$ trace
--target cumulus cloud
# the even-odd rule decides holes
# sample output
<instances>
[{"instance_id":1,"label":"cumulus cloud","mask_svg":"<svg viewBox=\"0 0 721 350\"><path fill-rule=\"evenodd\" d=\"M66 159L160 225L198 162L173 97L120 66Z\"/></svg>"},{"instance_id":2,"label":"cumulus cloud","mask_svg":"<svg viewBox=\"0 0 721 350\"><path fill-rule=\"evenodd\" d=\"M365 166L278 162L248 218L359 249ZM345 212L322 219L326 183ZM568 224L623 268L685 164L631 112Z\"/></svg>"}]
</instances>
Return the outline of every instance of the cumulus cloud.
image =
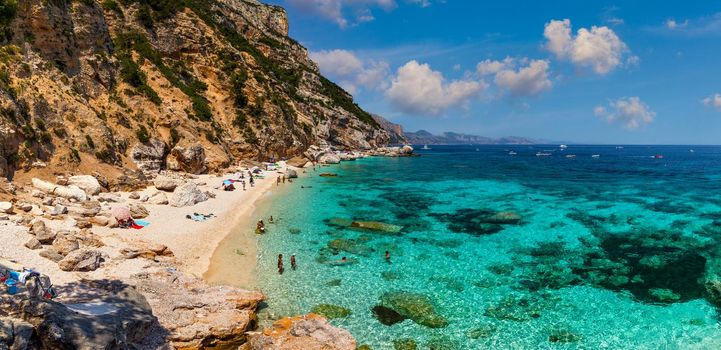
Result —
<instances>
[{"instance_id":1,"label":"cumulus cloud","mask_svg":"<svg viewBox=\"0 0 721 350\"><path fill-rule=\"evenodd\" d=\"M465 80L458 80L447 82L442 73L432 70L428 64L421 64L414 60L408 62L397 70L397 75L393 78L390 88L386 90L386 95L395 108L404 113L426 115L438 115L449 108L466 105L472 98L478 96L480 92L486 88L487 84L481 81Z\"/></svg>"},{"instance_id":2,"label":"cumulus cloud","mask_svg":"<svg viewBox=\"0 0 721 350\"><path fill-rule=\"evenodd\" d=\"M380 8L386 11L390 11L398 6L395 0L286 0L286 3L300 10L314 15L318 15L334 22L340 27L343 28L360 23L372 21L375 18L370 10L374 8ZM430 6L430 0L406 0L406 2L424 7Z\"/></svg>"},{"instance_id":3,"label":"cumulus cloud","mask_svg":"<svg viewBox=\"0 0 721 350\"><path fill-rule=\"evenodd\" d=\"M352 94L358 93L361 88L375 90L387 89L390 73L390 67L388 63L383 61L369 61L365 62L359 58L351 51L338 49L334 50L327 50L309 53L311 58L317 63L323 74L337 81L346 90Z\"/></svg>"},{"instance_id":4,"label":"cumulus cloud","mask_svg":"<svg viewBox=\"0 0 721 350\"><path fill-rule=\"evenodd\" d=\"M549 62L545 60L530 60L526 58L517 59L515 58L507 57L501 61L491 60L485 60L477 64L477 71L481 76L488 75L495 75L494 82L498 88L509 91L513 96L533 96L551 88L552 84L549 78Z\"/></svg>"},{"instance_id":5,"label":"cumulus cloud","mask_svg":"<svg viewBox=\"0 0 721 350\"><path fill-rule=\"evenodd\" d=\"M628 52L628 47L616 34L613 30L605 26L598 27L594 25L591 29L580 28L574 37L571 32L571 23L569 19L553 20L545 24L544 35L547 41L545 47L560 60L567 60L577 65L590 68L598 74L606 74L623 63L622 57Z\"/></svg>"},{"instance_id":6,"label":"cumulus cloud","mask_svg":"<svg viewBox=\"0 0 721 350\"><path fill-rule=\"evenodd\" d=\"M713 108L720 112L721 112L721 94L717 93L713 95L708 97L707 97L702 100L702 102L705 106Z\"/></svg>"},{"instance_id":7,"label":"cumulus cloud","mask_svg":"<svg viewBox=\"0 0 721 350\"><path fill-rule=\"evenodd\" d=\"M595 107L594 114L598 117L604 119L610 123L621 123L628 129L636 129L641 126L650 123L655 119L656 113L651 110L648 105L642 102L639 97L631 97L627 98L623 98L613 101L609 101L609 107L599 106Z\"/></svg>"}]
</instances>

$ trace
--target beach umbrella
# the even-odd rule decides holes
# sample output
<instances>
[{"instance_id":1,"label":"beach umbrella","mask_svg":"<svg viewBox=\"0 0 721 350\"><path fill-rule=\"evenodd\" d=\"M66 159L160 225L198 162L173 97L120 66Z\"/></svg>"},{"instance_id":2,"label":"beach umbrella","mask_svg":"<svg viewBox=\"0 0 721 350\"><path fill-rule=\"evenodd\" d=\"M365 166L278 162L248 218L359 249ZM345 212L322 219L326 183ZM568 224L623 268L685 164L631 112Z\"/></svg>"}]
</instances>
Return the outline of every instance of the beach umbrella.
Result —
<instances>
[{"instance_id":1,"label":"beach umbrella","mask_svg":"<svg viewBox=\"0 0 721 350\"><path fill-rule=\"evenodd\" d=\"M111 214L118 220L126 220L131 219L131 213L130 209L126 207L119 206L117 207L113 207L111 211Z\"/></svg>"},{"instance_id":2,"label":"beach umbrella","mask_svg":"<svg viewBox=\"0 0 721 350\"><path fill-rule=\"evenodd\" d=\"M229 180L224 180L223 183L223 185L228 186L233 184L233 182Z\"/></svg>"}]
</instances>

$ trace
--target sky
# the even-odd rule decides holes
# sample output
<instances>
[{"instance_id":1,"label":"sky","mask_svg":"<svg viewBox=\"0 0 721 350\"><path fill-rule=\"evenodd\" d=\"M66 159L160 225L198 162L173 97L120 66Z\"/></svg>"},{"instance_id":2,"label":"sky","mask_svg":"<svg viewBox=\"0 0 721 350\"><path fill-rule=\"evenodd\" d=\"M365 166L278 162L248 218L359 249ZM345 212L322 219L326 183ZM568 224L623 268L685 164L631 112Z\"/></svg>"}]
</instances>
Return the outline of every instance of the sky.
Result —
<instances>
[{"instance_id":1,"label":"sky","mask_svg":"<svg viewBox=\"0 0 721 350\"><path fill-rule=\"evenodd\" d=\"M268 2L286 7L289 17L290 35L306 47L323 74L350 92L361 107L402 125L406 131L426 130L436 133L451 131L494 137L515 136L584 143L661 144L721 144L721 1L555 1L365 0L274 0Z\"/></svg>"}]
</instances>

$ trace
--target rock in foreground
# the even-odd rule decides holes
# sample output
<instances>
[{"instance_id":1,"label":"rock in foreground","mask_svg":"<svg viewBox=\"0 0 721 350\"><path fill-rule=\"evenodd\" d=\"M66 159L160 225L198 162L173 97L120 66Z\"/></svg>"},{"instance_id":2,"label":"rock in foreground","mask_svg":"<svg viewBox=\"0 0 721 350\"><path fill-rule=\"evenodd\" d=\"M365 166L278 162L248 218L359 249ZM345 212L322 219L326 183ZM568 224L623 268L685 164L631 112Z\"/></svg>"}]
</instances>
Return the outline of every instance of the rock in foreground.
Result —
<instances>
[{"instance_id":1,"label":"rock in foreground","mask_svg":"<svg viewBox=\"0 0 721 350\"><path fill-rule=\"evenodd\" d=\"M326 319L318 315L312 313L307 315L287 318L276 321L271 328L265 330L259 334L251 335L248 342L245 346L245 350L356 350L356 341L348 331L334 327L328 323Z\"/></svg>"}]
</instances>

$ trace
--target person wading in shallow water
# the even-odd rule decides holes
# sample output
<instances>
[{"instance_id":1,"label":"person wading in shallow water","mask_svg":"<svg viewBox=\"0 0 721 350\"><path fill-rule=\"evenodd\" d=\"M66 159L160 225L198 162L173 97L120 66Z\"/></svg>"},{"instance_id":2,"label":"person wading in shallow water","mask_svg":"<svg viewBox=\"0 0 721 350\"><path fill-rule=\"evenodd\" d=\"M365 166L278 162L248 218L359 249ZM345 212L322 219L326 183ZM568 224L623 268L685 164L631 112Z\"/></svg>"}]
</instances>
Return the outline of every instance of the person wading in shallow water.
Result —
<instances>
[{"instance_id":1,"label":"person wading in shallow water","mask_svg":"<svg viewBox=\"0 0 721 350\"><path fill-rule=\"evenodd\" d=\"M283 258L282 254L279 254L278 257L278 270L279 274L282 274L284 270L283 265Z\"/></svg>"},{"instance_id":2,"label":"person wading in shallow water","mask_svg":"<svg viewBox=\"0 0 721 350\"><path fill-rule=\"evenodd\" d=\"M385 251L385 260L389 263L391 263L391 257L389 251Z\"/></svg>"},{"instance_id":3,"label":"person wading in shallow water","mask_svg":"<svg viewBox=\"0 0 721 350\"><path fill-rule=\"evenodd\" d=\"M292 270L296 270L296 260L295 255L291 255L291 261L290 259L291 265Z\"/></svg>"}]
</instances>

